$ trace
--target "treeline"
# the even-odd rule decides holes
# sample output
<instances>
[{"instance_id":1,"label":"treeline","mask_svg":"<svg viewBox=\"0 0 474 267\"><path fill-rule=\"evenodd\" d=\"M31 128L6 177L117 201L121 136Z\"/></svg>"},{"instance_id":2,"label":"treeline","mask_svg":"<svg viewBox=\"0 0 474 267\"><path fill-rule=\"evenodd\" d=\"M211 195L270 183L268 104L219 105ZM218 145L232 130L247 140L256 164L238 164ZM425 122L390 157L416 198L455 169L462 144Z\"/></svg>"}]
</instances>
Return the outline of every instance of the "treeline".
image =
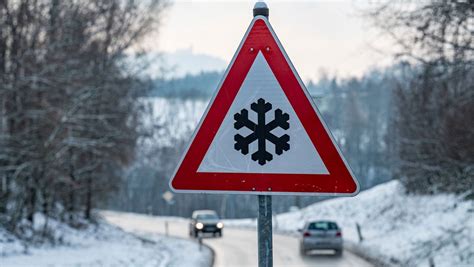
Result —
<instances>
[{"instance_id":1,"label":"treeline","mask_svg":"<svg viewBox=\"0 0 474 267\"><path fill-rule=\"evenodd\" d=\"M388 134L387 130L391 114L391 96L400 72L402 65L397 65L384 70L375 70L368 73L361 78L338 79L325 76L317 83L310 83L309 86L315 94L315 101L339 146L358 180L362 190L392 179L392 171L390 161L390 144L391 140L387 138Z\"/></svg>"},{"instance_id":2,"label":"treeline","mask_svg":"<svg viewBox=\"0 0 474 267\"><path fill-rule=\"evenodd\" d=\"M146 107L135 98L145 87L128 66L124 66L125 51L135 46L140 39L154 27L163 8L163 1L158 0L142 1L111 1L107 0L89 1L32 0L0 0L0 225L20 236L31 230L37 213L75 225L83 219L90 219L92 210L100 200L106 197L108 192L120 186L123 166L131 162L135 154L136 141L140 133L140 113Z\"/></svg>"}]
</instances>

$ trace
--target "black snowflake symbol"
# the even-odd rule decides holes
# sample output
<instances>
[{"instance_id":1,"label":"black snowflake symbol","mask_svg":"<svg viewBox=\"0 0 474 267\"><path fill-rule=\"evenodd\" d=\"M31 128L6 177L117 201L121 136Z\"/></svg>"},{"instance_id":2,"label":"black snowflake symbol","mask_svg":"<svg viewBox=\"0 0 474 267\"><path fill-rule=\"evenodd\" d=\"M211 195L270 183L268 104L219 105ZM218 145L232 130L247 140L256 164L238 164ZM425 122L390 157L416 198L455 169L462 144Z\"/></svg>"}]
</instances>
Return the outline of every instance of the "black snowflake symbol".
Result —
<instances>
[{"instance_id":1,"label":"black snowflake symbol","mask_svg":"<svg viewBox=\"0 0 474 267\"><path fill-rule=\"evenodd\" d=\"M242 109L240 113L234 113L234 128L238 130L245 127L252 131L252 133L245 137L239 134L234 135L235 144L234 147L238 152L240 150L242 154L247 155L249 151L249 145L258 139L258 150L251 155L253 161L257 161L262 166L273 159L273 155L266 150L266 140L267 140L275 145L275 154L280 155L285 151L289 151L290 147L289 141L291 136L285 134L280 137L276 136L270 132L278 127L285 130L289 129L289 116L287 113L283 113L281 109L276 109L274 112L274 119L268 123L265 122L265 114L272 109L272 104L261 98L256 102L251 104L251 109L258 114L258 122L256 123L248 118L248 109Z\"/></svg>"}]
</instances>

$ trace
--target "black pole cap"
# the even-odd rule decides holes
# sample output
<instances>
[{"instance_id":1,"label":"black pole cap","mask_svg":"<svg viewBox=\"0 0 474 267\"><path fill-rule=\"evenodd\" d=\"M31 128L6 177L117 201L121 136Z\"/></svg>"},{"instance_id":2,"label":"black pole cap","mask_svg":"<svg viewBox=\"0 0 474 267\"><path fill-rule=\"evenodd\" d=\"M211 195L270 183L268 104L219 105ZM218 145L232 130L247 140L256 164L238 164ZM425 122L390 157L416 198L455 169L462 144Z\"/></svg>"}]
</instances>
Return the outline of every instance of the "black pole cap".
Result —
<instances>
[{"instance_id":1,"label":"black pole cap","mask_svg":"<svg viewBox=\"0 0 474 267\"><path fill-rule=\"evenodd\" d=\"M266 3L261 1L259 1L255 3L253 10L253 15L254 17L259 15L264 16L267 18L269 17L269 9Z\"/></svg>"}]
</instances>

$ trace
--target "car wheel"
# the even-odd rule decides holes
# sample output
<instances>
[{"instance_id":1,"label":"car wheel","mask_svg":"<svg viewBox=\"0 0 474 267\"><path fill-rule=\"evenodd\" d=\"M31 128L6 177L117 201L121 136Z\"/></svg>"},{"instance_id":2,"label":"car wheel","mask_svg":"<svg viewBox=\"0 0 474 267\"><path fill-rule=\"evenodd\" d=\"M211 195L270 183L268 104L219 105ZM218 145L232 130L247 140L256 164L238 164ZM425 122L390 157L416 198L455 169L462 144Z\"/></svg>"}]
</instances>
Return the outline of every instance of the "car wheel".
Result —
<instances>
[{"instance_id":1,"label":"car wheel","mask_svg":"<svg viewBox=\"0 0 474 267\"><path fill-rule=\"evenodd\" d=\"M222 237L222 231L219 231L218 234L219 237Z\"/></svg>"},{"instance_id":2,"label":"car wheel","mask_svg":"<svg viewBox=\"0 0 474 267\"><path fill-rule=\"evenodd\" d=\"M341 257L343 253L343 250L341 249L337 249L339 250L335 250L335 255L339 257Z\"/></svg>"},{"instance_id":3,"label":"car wheel","mask_svg":"<svg viewBox=\"0 0 474 267\"><path fill-rule=\"evenodd\" d=\"M197 238L198 238L199 233L196 231L194 231L194 237Z\"/></svg>"}]
</instances>

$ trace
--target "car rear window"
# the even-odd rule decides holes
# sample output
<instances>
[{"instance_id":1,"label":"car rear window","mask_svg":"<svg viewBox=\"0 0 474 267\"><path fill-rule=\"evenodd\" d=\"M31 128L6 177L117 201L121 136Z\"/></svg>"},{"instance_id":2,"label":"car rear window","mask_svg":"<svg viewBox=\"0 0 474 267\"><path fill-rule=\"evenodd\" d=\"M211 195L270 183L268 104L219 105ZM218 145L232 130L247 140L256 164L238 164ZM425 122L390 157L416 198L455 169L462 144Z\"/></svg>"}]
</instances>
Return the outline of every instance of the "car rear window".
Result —
<instances>
[{"instance_id":1,"label":"car rear window","mask_svg":"<svg viewBox=\"0 0 474 267\"><path fill-rule=\"evenodd\" d=\"M338 228L337 224L332 222L313 222L308 225L308 229L311 230L337 230Z\"/></svg>"}]
</instances>

